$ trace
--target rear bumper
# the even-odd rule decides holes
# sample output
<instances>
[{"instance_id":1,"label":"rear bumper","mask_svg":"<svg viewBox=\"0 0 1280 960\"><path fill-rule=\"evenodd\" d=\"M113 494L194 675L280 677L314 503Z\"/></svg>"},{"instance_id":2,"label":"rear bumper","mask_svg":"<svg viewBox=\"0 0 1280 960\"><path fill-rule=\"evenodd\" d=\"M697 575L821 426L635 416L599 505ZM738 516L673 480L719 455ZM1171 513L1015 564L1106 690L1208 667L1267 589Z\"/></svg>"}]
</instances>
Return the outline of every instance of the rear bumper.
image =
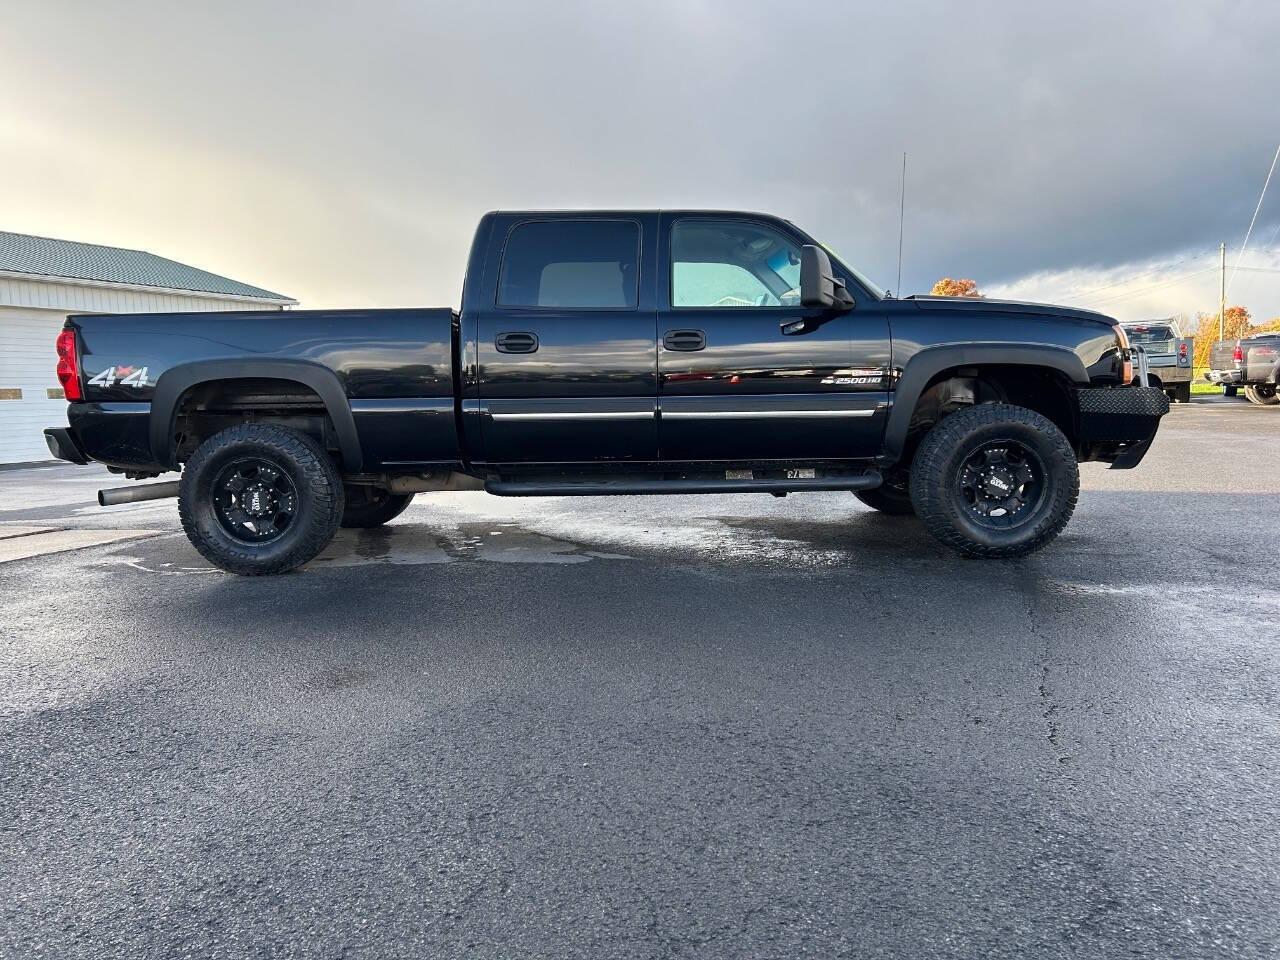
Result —
<instances>
[{"instance_id":1,"label":"rear bumper","mask_svg":"<svg viewBox=\"0 0 1280 960\"><path fill-rule=\"evenodd\" d=\"M1240 370L1216 370L1210 369L1205 374L1205 380L1210 383L1219 384L1237 384L1244 379L1244 373Z\"/></svg>"},{"instance_id":2,"label":"rear bumper","mask_svg":"<svg viewBox=\"0 0 1280 960\"><path fill-rule=\"evenodd\" d=\"M55 458L77 464L88 464L89 458L81 446L73 430L67 426L60 428L48 428L44 430L44 434L48 448Z\"/></svg>"},{"instance_id":3,"label":"rear bumper","mask_svg":"<svg viewBox=\"0 0 1280 960\"><path fill-rule=\"evenodd\" d=\"M146 473L158 473L170 469L156 463L150 449L149 426L150 403L117 403L73 402L66 407L70 426L45 429L46 442L55 457L75 463L100 462L119 471Z\"/></svg>"},{"instance_id":4,"label":"rear bumper","mask_svg":"<svg viewBox=\"0 0 1280 960\"><path fill-rule=\"evenodd\" d=\"M1111 463L1113 468L1129 469L1141 462L1156 434L1161 418L1169 412L1170 403L1162 389L1151 387L1116 387L1078 390L1077 394L1081 447L1088 449L1088 458Z\"/></svg>"}]
</instances>

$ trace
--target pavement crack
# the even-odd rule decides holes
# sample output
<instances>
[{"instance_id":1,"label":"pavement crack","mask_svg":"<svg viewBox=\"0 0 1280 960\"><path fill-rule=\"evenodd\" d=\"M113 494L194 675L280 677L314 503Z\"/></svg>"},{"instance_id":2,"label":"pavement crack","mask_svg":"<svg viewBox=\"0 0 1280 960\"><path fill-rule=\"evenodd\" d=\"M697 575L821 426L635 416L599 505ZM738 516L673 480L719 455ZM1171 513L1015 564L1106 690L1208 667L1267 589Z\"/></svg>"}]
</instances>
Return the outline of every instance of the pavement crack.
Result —
<instances>
[{"instance_id":1,"label":"pavement crack","mask_svg":"<svg viewBox=\"0 0 1280 960\"><path fill-rule=\"evenodd\" d=\"M1070 762L1070 755L1062 752L1062 733L1059 715L1061 707L1052 683L1050 666L1051 652L1050 647L1051 635L1042 635L1037 627L1037 613L1035 604L1026 587L1020 589L1028 622L1028 632L1033 640L1040 641L1038 658L1040 671L1037 692L1041 707L1040 716L1044 724L1044 738L1052 748L1060 765Z\"/></svg>"}]
</instances>

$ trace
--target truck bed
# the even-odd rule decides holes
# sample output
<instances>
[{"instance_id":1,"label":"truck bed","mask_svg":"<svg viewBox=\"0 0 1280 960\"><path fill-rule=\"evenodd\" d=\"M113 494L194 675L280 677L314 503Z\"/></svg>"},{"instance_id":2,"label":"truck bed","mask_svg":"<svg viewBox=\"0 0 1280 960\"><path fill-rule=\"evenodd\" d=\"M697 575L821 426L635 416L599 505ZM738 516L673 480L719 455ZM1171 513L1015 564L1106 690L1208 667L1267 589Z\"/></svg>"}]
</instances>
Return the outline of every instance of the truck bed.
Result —
<instances>
[{"instance_id":1,"label":"truck bed","mask_svg":"<svg viewBox=\"0 0 1280 960\"><path fill-rule=\"evenodd\" d=\"M292 380L305 384L326 403L348 468L371 469L387 463L455 463L459 457L454 412L453 340L456 315L450 308L373 309L98 315L77 315L68 319L80 338L86 403L72 405L71 414L89 429L111 429L120 439L124 456L113 465L124 468L156 466L172 469L174 421L188 387L216 373L219 378ZM407 418L413 421L413 431L400 430Z\"/></svg>"}]
</instances>

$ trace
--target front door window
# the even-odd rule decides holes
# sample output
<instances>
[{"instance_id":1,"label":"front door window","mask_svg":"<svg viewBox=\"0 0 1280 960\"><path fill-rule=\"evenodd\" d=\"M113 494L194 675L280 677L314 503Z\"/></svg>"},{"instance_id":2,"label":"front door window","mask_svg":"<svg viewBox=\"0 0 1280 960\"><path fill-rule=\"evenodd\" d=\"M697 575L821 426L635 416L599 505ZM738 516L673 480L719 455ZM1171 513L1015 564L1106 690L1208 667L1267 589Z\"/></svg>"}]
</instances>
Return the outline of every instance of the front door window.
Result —
<instances>
[{"instance_id":1,"label":"front door window","mask_svg":"<svg viewBox=\"0 0 1280 960\"><path fill-rule=\"evenodd\" d=\"M678 221L672 228L671 241L672 273L672 306L741 308L796 307L799 303L800 247L790 240L763 226L733 221L695 221Z\"/></svg>"}]
</instances>

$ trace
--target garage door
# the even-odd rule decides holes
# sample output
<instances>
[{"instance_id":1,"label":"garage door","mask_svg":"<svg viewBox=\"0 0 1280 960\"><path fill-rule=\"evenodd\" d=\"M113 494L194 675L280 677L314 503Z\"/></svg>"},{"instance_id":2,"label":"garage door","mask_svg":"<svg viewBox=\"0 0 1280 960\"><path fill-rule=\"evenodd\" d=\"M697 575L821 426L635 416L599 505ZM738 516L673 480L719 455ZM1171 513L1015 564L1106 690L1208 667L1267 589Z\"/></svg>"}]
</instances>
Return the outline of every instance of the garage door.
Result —
<instances>
[{"instance_id":1,"label":"garage door","mask_svg":"<svg viewBox=\"0 0 1280 960\"><path fill-rule=\"evenodd\" d=\"M65 320L65 315L50 313L28 318L0 316L0 463L46 460L51 459L41 431L46 427L67 424L65 404L56 375L55 339Z\"/></svg>"}]
</instances>

